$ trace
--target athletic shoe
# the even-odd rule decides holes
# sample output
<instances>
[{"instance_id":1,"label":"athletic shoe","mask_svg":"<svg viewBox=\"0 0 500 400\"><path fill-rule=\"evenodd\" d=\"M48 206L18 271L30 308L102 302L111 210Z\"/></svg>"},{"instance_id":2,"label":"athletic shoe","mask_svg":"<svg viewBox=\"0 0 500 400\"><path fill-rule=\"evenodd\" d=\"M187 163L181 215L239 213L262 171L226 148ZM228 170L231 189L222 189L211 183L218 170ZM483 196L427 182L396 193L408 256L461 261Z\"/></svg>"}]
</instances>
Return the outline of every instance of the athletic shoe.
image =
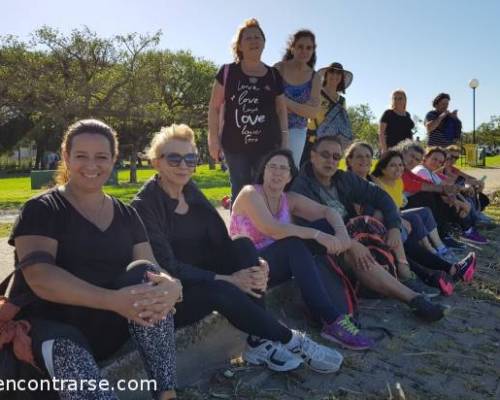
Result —
<instances>
[{"instance_id":1,"label":"athletic shoe","mask_svg":"<svg viewBox=\"0 0 500 400\"><path fill-rule=\"evenodd\" d=\"M367 350L374 346L375 342L369 337L362 336L359 330L352 321L350 315L345 314L338 317L333 323L327 324L325 323L321 332L321 336L326 339L337 343L346 348L353 350Z\"/></svg>"},{"instance_id":2,"label":"athletic shoe","mask_svg":"<svg viewBox=\"0 0 500 400\"><path fill-rule=\"evenodd\" d=\"M475 228L472 227L467 230L463 232L460 236L461 239L468 242L479 245L487 244L488 243L488 239L479 234Z\"/></svg>"},{"instance_id":3,"label":"athletic shoe","mask_svg":"<svg viewBox=\"0 0 500 400\"><path fill-rule=\"evenodd\" d=\"M445 296L449 296L453 293L454 289L453 278L443 271L437 271L433 273L431 279L430 277L430 282L432 282L432 285L439 288L441 292L441 294Z\"/></svg>"},{"instance_id":4,"label":"athletic shoe","mask_svg":"<svg viewBox=\"0 0 500 400\"><path fill-rule=\"evenodd\" d=\"M297 356L299 360L303 361L305 365L314 371L320 373L332 373L338 371L343 361L343 356L335 350L319 344L315 342L303 333L297 331L293 331L294 339L298 339L296 347L288 348L290 352Z\"/></svg>"},{"instance_id":5,"label":"athletic shoe","mask_svg":"<svg viewBox=\"0 0 500 400\"><path fill-rule=\"evenodd\" d=\"M472 282L473 278L475 272L477 260L476 254L474 252L470 252L467 256L460 261L454 264L457 272L454 276L455 280L461 279L466 283Z\"/></svg>"},{"instance_id":6,"label":"athletic shoe","mask_svg":"<svg viewBox=\"0 0 500 400\"><path fill-rule=\"evenodd\" d=\"M440 290L436 288L428 286L418 278L415 276L411 278L401 282L401 283L415 292L430 298L436 297L440 295Z\"/></svg>"},{"instance_id":7,"label":"athletic shoe","mask_svg":"<svg viewBox=\"0 0 500 400\"><path fill-rule=\"evenodd\" d=\"M442 238L442 242L448 247L454 248L457 249L465 249L466 247L466 245L454 239L452 236L447 235Z\"/></svg>"},{"instance_id":8,"label":"athletic shoe","mask_svg":"<svg viewBox=\"0 0 500 400\"><path fill-rule=\"evenodd\" d=\"M457 255L450 249L446 247L440 249L439 248L437 253L439 257L448 262L452 264L453 264L459 261L459 259Z\"/></svg>"},{"instance_id":9,"label":"athletic shoe","mask_svg":"<svg viewBox=\"0 0 500 400\"><path fill-rule=\"evenodd\" d=\"M293 370L297 368L302 364L302 360L295 355L290 351L281 343L263 339L249 337L247 340L247 345L242 355L243 359L247 362L254 365L266 365L270 370L281 372Z\"/></svg>"},{"instance_id":10,"label":"athletic shoe","mask_svg":"<svg viewBox=\"0 0 500 400\"><path fill-rule=\"evenodd\" d=\"M413 313L424 320L428 322L432 322L437 321L443 318L449 310L450 308L449 306L433 303L423 296L419 295L414 298L410 301L409 306Z\"/></svg>"}]
</instances>

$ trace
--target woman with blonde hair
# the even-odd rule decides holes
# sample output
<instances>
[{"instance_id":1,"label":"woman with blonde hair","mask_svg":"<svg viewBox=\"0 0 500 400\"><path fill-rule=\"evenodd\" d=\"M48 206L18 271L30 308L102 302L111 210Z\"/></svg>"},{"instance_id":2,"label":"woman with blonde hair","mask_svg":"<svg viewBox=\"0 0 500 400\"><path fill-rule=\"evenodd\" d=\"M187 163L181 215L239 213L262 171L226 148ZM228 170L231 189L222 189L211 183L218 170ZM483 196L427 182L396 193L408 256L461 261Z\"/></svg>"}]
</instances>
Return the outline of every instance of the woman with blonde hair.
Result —
<instances>
[{"instance_id":1,"label":"woman with blonde hair","mask_svg":"<svg viewBox=\"0 0 500 400\"><path fill-rule=\"evenodd\" d=\"M270 151L280 147L288 147L288 131L287 108L284 95L283 82L280 74L275 68L267 66L261 59L265 44L265 34L256 19L248 19L238 28L233 45L234 62L221 67L216 77L209 104L208 123L209 132L208 137L209 153L214 160L219 161L223 152L229 171L233 201L243 186L252 182L257 168L263 156Z\"/></svg>"},{"instance_id":2,"label":"woman with blonde hair","mask_svg":"<svg viewBox=\"0 0 500 400\"><path fill-rule=\"evenodd\" d=\"M133 208L104 193L103 186L109 177L118 154L118 140L113 129L101 121L89 119L77 121L67 129L61 147L62 161L58 178L58 186L29 200L23 207L10 235L9 244L15 245L16 273L11 297L24 296L32 300L21 309L20 316L31 324L33 361L43 374L55 379L83 382L98 381L102 378L96 361L107 358L117 351L130 336L134 339L149 377L157 383L153 398L162 400L175 398L175 350L173 320L174 305L182 298L180 283L158 267L141 220ZM63 385L57 391L61 399L119 399L113 391L85 386L79 392Z\"/></svg>"},{"instance_id":3,"label":"woman with blonde hair","mask_svg":"<svg viewBox=\"0 0 500 400\"><path fill-rule=\"evenodd\" d=\"M219 214L191 179L197 163L197 151L192 130L186 125L173 125L160 131L152 140L149 156L157 174L149 180L139 192L132 203L143 220L150 238L155 256L161 265L184 284L184 301L176 307L175 322L177 327L191 324L214 311L226 317L232 325L249 335L243 357L249 363L266 365L274 371L288 371L296 368L304 361L309 368L322 373L335 372L340 366L343 358L337 353L315 343L303 333L287 328L265 310L264 295L266 290L269 271L267 262L259 258L254 245L246 238L230 239L224 222Z\"/></svg>"},{"instance_id":4,"label":"woman with blonde hair","mask_svg":"<svg viewBox=\"0 0 500 400\"><path fill-rule=\"evenodd\" d=\"M393 92L391 98L391 108L384 112L381 118L379 128L379 142L380 150L382 153L395 146L400 142L406 139L412 139L413 133L412 131L415 125L406 109L407 105L407 98L406 94L403 90L399 89Z\"/></svg>"}]
</instances>

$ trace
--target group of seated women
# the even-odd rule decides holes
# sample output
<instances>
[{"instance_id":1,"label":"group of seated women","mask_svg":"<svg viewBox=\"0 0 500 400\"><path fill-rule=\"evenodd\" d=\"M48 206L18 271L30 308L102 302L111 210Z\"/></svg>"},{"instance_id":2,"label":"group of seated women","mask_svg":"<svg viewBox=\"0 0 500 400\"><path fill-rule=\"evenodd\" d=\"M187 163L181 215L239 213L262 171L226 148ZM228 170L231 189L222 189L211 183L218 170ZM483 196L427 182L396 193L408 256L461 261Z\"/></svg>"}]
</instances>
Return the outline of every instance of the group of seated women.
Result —
<instances>
[{"instance_id":1,"label":"group of seated women","mask_svg":"<svg viewBox=\"0 0 500 400\"><path fill-rule=\"evenodd\" d=\"M416 316L430 322L442 319L448 308L428 298L441 294L450 295L457 280L471 281L477 261L473 252L460 259L442 242L433 207L449 208L449 217L461 222L467 217L453 201L457 193L434 183L422 183L420 189L440 196L407 211L403 192L408 192L402 176L406 165L404 152L387 151L369 175L373 153L369 145L356 143L347 151L348 172L337 169L343 156L340 143L327 135L314 143L309 160L299 173L289 150L278 149L265 156L255 184L243 187L233 204L229 230L216 210L191 179L199 162L193 132L187 125L173 125L156 133L149 147L149 159L157 172L139 191L130 206L104 193L103 186L110 175L119 150L115 130L98 120L81 120L68 127L61 148L62 159L57 186L26 202L8 240L15 248L17 270L11 296L31 292L33 299L15 316L31 325L32 361L43 375L59 379L98 380L102 377L97 363L113 354L130 336L135 342L149 378L156 381L155 399L174 399L176 382L174 329L194 323L215 310L248 336L242 358L249 363L265 365L275 371L290 371L302 365L322 374L338 371L344 357L332 347L319 344L303 332L286 327L264 306L267 289L294 278L312 321L320 325L322 338L351 350L369 350L376 342L361 331L353 315L352 297L346 295L347 286L403 301ZM118 399L114 391L61 390L56 394L62 399Z\"/></svg>"}]
</instances>

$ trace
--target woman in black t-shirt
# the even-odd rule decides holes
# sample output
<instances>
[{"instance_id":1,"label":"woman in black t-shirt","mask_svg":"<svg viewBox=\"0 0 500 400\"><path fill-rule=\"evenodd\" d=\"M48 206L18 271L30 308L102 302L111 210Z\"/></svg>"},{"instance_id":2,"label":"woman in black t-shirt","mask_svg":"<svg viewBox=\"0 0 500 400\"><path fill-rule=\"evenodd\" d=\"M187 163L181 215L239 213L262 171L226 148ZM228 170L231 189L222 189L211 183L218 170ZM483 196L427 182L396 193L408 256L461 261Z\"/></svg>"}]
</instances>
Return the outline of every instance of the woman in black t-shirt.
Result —
<instances>
[{"instance_id":1,"label":"woman in black t-shirt","mask_svg":"<svg viewBox=\"0 0 500 400\"><path fill-rule=\"evenodd\" d=\"M385 152L390 148L395 146L402 141L406 139L412 139L413 133L412 131L415 125L410 115L406 110L407 100L406 93L402 90L395 90L392 95L392 100L391 109L386 110L381 117L379 128L379 144L381 153Z\"/></svg>"},{"instance_id":2,"label":"woman in black t-shirt","mask_svg":"<svg viewBox=\"0 0 500 400\"><path fill-rule=\"evenodd\" d=\"M9 243L15 246L17 266L13 295L31 292L34 300L21 309L20 317L31 323L32 348L35 364L42 368L42 372L55 379L84 380L100 380L101 376L96 361L109 357L131 336L137 345L150 379L154 379L157 385L153 394L156 399L175 399L175 351L172 308L181 296L181 284L157 267L143 224L134 209L103 193L103 186L110 175L117 156L118 145L115 132L108 125L96 120L81 120L70 126L62 143L63 162L59 171L58 186L28 201L24 206L10 236ZM62 399L118 399L112 391L94 390L89 385L77 392L61 386L55 389Z\"/></svg>"},{"instance_id":3,"label":"woman in black t-shirt","mask_svg":"<svg viewBox=\"0 0 500 400\"><path fill-rule=\"evenodd\" d=\"M208 123L209 128L208 143L211 157L216 161L220 160L222 149L229 169L233 201L243 186L252 182L256 170L263 156L275 148L288 147L288 120L282 79L280 73L274 68L268 66L260 60L266 42L264 34L256 19L249 19L238 29L233 48L235 62L222 66L217 75L213 88L209 106Z\"/></svg>"}]
</instances>

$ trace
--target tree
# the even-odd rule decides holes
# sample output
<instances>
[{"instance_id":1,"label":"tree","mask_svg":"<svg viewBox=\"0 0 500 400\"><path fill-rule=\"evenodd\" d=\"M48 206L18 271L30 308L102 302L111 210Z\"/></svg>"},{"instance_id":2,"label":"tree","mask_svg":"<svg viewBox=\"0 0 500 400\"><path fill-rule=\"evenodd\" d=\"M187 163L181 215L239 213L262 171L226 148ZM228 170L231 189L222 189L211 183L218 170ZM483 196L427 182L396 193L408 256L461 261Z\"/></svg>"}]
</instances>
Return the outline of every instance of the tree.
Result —
<instances>
[{"instance_id":1,"label":"tree","mask_svg":"<svg viewBox=\"0 0 500 400\"><path fill-rule=\"evenodd\" d=\"M348 113L351 123L353 132L355 139L363 140L375 147L378 147L378 124L377 124L373 113L367 103L354 106L348 107Z\"/></svg>"}]
</instances>

